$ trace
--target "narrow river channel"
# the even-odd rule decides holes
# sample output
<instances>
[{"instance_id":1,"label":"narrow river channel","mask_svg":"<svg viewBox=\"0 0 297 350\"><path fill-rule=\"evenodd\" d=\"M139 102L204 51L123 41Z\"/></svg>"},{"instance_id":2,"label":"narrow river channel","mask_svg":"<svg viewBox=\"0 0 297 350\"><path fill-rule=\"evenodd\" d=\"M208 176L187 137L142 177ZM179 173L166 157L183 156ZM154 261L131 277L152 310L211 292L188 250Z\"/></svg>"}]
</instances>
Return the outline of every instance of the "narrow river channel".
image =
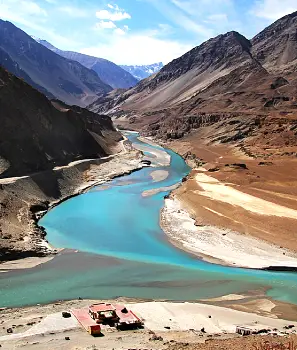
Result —
<instances>
[{"instance_id":1,"label":"narrow river channel","mask_svg":"<svg viewBox=\"0 0 297 350\"><path fill-rule=\"evenodd\" d=\"M177 300L192 300L215 297L232 293L243 293L253 290L265 289L268 297L297 304L297 273L281 273L228 267L204 262L174 247L167 239L159 224L160 211L164 203L164 196L170 192L164 191L148 196L142 196L144 191L171 186L180 182L190 169L180 156L169 150L165 150L172 158L169 166L145 168L130 175L115 179L107 184L95 187L86 193L65 201L47 213L39 223L46 228L50 244L56 247L64 247L68 249L49 262L31 269L6 272L0 274L0 306L17 306L48 302L65 299L86 298L103 299L121 296L139 298ZM160 181L154 181L150 173L156 170L168 170L168 177ZM137 134L126 134L134 144L143 145L137 138ZM148 154L156 147L146 144Z\"/></svg>"}]
</instances>

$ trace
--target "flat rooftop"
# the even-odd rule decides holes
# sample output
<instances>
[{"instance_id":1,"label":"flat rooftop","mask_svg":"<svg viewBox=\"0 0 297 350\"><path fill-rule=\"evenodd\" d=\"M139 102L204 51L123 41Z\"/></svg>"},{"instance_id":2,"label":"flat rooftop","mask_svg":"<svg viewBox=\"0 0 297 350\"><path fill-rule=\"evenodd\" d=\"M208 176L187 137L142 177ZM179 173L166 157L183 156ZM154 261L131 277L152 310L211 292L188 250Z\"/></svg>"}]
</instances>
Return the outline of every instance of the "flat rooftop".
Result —
<instances>
[{"instance_id":1,"label":"flat rooftop","mask_svg":"<svg viewBox=\"0 0 297 350\"><path fill-rule=\"evenodd\" d=\"M101 304L94 304L89 306L89 310L93 312L99 312L114 311L116 310L115 306L114 306L111 304L99 303Z\"/></svg>"}]
</instances>

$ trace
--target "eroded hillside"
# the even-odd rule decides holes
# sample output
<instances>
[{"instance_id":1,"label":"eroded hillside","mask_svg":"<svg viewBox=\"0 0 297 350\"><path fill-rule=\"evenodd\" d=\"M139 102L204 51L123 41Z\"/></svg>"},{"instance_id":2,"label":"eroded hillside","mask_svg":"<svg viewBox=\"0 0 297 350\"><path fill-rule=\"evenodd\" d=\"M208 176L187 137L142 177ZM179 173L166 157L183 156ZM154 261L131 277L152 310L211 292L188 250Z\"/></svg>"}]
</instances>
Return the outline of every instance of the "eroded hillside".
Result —
<instances>
[{"instance_id":1,"label":"eroded hillside","mask_svg":"<svg viewBox=\"0 0 297 350\"><path fill-rule=\"evenodd\" d=\"M1 177L20 176L43 170L51 169L55 166L65 164L71 161L87 157L92 158L109 155L112 151L112 147L121 137L114 128L110 118L106 116L99 116L84 109L72 109L68 107L59 111L46 97L25 83L1 68L0 73L0 90L1 122L0 137Z\"/></svg>"}]
</instances>

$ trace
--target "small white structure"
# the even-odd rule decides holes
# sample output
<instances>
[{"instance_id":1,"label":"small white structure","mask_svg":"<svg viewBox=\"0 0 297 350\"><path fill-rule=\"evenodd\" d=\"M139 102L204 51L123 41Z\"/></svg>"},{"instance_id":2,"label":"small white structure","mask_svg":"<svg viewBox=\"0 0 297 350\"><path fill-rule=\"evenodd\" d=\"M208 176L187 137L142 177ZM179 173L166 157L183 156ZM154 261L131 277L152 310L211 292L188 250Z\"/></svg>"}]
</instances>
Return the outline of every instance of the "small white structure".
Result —
<instances>
[{"instance_id":1,"label":"small white structure","mask_svg":"<svg viewBox=\"0 0 297 350\"><path fill-rule=\"evenodd\" d=\"M254 329L244 326L236 326L236 333L237 333L244 336L253 334L255 331Z\"/></svg>"}]
</instances>

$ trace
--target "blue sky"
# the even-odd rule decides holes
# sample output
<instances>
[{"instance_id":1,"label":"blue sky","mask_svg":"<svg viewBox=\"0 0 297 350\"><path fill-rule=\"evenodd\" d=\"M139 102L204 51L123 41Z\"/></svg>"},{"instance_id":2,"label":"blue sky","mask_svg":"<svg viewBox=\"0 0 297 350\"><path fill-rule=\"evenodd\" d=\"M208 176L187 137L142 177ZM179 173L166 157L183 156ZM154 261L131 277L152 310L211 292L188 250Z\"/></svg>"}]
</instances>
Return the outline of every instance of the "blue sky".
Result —
<instances>
[{"instance_id":1,"label":"blue sky","mask_svg":"<svg viewBox=\"0 0 297 350\"><path fill-rule=\"evenodd\" d=\"M0 18L10 21L30 34L49 41L60 49L76 51L108 59L118 64L148 64L160 61L166 63L177 57L206 40L217 35L231 30L235 30L250 38L265 27L282 16L297 10L297 0L113 0L0 0Z\"/></svg>"}]
</instances>

